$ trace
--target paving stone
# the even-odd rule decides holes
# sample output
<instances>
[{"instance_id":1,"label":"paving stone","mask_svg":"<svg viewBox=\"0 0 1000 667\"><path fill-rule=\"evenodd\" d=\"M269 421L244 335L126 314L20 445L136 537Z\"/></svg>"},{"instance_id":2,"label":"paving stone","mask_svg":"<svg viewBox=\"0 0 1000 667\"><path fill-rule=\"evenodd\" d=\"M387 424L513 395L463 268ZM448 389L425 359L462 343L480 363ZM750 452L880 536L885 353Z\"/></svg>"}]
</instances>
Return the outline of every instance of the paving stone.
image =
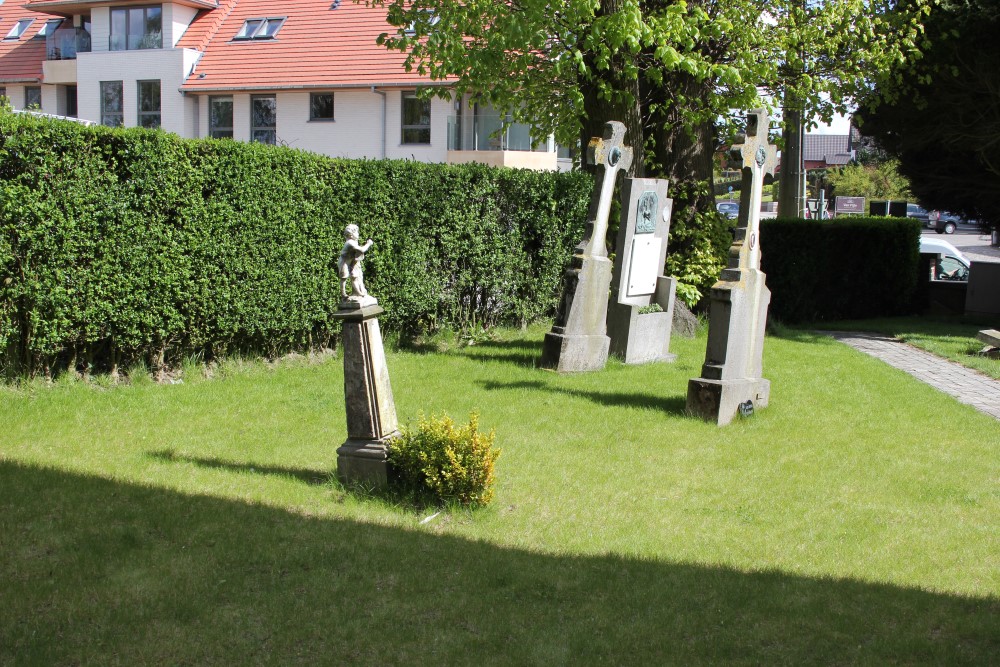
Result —
<instances>
[{"instance_id":1,"label":"paving stone","mask_svg":"<svg viewBox=\"0 0 1000 667\"><path fill-rule=\"evenodd\" d=\"M961 402L972 406L983 413L1000 420L1000 382L976 371L894 339L874 334L855 332L842 332L822 331L820 332L905 372L925 383L952 396Z\"/></svg>"}]
</instances>

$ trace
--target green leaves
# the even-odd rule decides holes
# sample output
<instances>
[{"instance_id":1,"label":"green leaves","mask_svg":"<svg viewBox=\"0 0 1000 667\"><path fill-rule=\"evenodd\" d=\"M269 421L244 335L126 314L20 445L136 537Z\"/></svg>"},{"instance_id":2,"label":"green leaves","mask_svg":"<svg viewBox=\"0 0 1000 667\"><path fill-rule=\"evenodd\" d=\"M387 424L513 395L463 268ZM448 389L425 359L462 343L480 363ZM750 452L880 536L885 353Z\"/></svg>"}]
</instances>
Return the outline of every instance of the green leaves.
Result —
<instances>
[{"instance_id":1,"label":"green leaves","mask_svg":"<svg viewBox=\"0 0 1000 667\"><path fill-rule=\"evenodd\" d=\"M10 279L0 282L0 351L7 350L6 364L27 373L72 362L99 366L141 360L153 365L192 354L208 356L240 350L269 354L331 344L340 328L331 317L340 298L336 265L347 223L355 223L376 242L365 261L366 284L387 311L382 323L388 328L409 332L446 324L457 328L524 323L553 309L561 273L585 221L592 181L584 175L502 170L473 165L456 167L399 161L338 160L285 148L216 140L185 140L163 132L84 127L0 112L0 275Z\"/></svg>"}]
</instances>

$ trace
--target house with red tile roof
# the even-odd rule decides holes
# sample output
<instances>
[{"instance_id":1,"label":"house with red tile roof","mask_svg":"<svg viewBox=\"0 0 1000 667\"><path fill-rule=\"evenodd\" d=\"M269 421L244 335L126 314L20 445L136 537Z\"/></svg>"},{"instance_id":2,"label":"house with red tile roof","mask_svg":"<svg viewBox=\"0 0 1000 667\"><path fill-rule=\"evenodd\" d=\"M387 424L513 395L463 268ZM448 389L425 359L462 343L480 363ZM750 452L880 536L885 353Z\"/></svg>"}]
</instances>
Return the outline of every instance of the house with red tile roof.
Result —
<instances>
[{"instance_id":1,"label":"house with red tile roof","mask_svg":"<svg viewBox=\"0 0 1000 667\"><path fill-rule=\"evenodd\" d=\"M30 0L19 5L9 0L0 6L0 78L0 91L15 108L35 107L46 113L76 117L111 125L158 127L185 137L214 137L285 145L340 157L396 158L455 163L474 161L542 169L556 169L556 149L550 138L534 139L525 127L513 125L500 132L504 117L468 98L417 98L417 87L444 86L403 67L404 56L376 44L379 34L397 30L386 22L386 10L347 0L174 0L155 5L143 0Z\"/></svg>"}]
</instances>

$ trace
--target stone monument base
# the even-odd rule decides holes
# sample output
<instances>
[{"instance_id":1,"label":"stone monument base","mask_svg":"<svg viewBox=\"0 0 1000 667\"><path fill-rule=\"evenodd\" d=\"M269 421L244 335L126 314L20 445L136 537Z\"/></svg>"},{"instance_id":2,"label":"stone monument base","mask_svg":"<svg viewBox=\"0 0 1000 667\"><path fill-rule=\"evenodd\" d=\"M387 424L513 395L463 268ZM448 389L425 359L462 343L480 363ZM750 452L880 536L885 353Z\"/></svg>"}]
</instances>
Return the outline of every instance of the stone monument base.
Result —
<instances>
[{"instance_id":1,"label":"stone monument base","mask_svg":"<svg viewBox=\"0 0 1000 667\"><path fill-rule=\"evenodd\" d=\"M383 488L387 486L388 480L387 464L388 440L400 434L396 432L378 440L363 440L349 439L337 449L337 469L338 479L345 484L361 484L370 486L374 488Z\"/></svg>"},{"instance_id":2,"label":"stone monument base","mask_svg":"<svg viewBox=\"0 0 1000 667\"><path fill-rule=\"evenodd\" d=\"M583 372L600 370L605 367L609 351L610 339L607 335L591 334L572 334L549 332L544 337L541 367L562 372Z\"/></svg>"},{"instance_id":3,"label":"stone monument base","mask_svg":"<svg viewBox=\"0 0 1000 667\"><path fill-rule=\"evenodd\" d=\"M765 379L711 380L713 379L698 378L689 380L687 402L687 408L689 412L708 421L714 421L719 427L729 424L740 411L740 406L750 402L753 410L766 407L769 401L770 381Z\"/></svg>"}]
</instances>

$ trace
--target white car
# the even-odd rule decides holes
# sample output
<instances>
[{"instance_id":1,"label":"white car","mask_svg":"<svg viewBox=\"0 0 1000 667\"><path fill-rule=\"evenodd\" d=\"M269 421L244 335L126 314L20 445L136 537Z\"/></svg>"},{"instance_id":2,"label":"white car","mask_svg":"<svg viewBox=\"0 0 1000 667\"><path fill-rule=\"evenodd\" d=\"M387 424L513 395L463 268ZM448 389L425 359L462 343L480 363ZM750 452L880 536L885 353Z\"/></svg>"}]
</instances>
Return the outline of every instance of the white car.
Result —
<instances>
[{"instance_id":1,"label":"white car","mask_svg":"<svg viewBox=\"0 0 1000 667\"><path fill-rule=\"evenodd\" d=\"M934 256L931 265L931 281L967 282L969 278L970 262L966 256L950 243L944 240L928 236L920 236L920 254Z\"/></svg>"}]
</instances>

